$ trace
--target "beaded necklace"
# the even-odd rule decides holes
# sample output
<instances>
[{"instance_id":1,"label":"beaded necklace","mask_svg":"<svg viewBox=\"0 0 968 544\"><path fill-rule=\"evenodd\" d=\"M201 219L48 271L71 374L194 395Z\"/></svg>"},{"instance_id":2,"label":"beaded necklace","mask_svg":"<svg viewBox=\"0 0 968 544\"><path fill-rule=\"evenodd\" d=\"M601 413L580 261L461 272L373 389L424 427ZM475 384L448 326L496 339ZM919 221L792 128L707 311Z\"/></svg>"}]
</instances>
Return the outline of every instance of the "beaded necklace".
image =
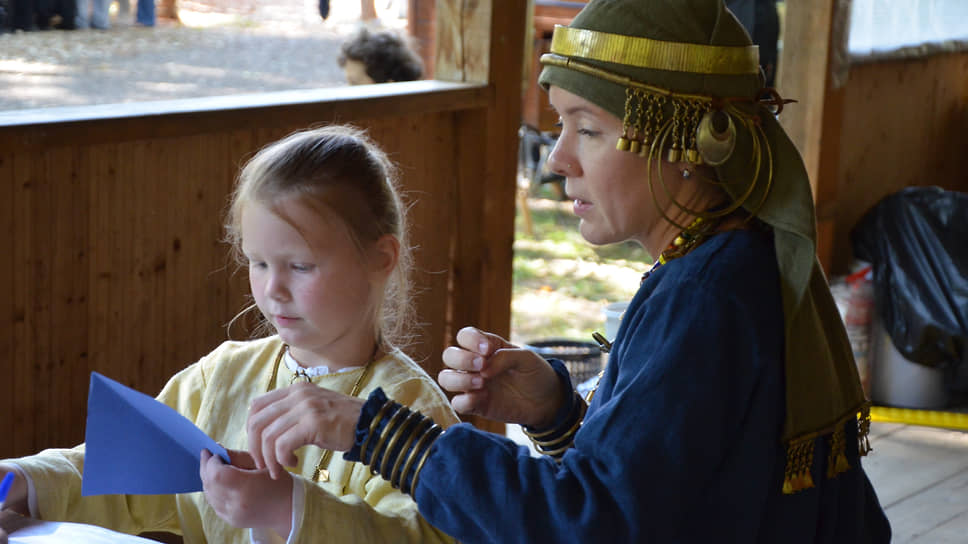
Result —
<instances>
[{"instance_id":1,"label":"beaded necklace","mask_svg":"<svg viewBox=\"0 0 968 544\"><path fill-rule=\"evenodd\" d=\"M326 468L332 456L332 450L323 450L319 460L316 465L312 480L318 482L327 482L329 479L329 472ZM360 375L356 380L349 394L350 396L354 397L358 396L362 384L369 371L372 364L379 350L379 342L377 342L371 355L364 367ZM283 346L275 360L268 384L267 385L266 392L273 390L276 382L279 368L282 360L285 354L288 350L288 344ZM290 385L300 378L308 382L312 381L311 377L304 371L300 370L296 371L290 381Z\"/></svg>"}]
</instances>

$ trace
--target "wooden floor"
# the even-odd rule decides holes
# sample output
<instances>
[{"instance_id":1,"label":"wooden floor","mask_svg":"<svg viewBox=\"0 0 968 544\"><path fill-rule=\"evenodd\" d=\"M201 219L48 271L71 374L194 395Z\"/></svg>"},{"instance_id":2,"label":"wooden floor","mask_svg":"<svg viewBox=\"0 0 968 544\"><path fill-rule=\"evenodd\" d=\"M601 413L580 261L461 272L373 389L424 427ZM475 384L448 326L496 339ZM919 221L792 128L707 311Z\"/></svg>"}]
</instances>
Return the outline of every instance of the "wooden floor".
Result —
<instances>
[{"instance_id":1,"label":"wooden floor","mask_svg":"<svg viewBox=\"0 0 968 544\"><path fill-rule=\"evenodd\" d=\"M891 523L893 534L892 543L899 544L907 543L928 544L968 543L968 432L900 424L873 422L871 429L871 443L873 450L862 462Z\"/></svg>"},{"instance_id":2,"label":"wooden floor","mask_svg":"<svg viewBox=\"0 0 968 544\"><path fill-rule=\"evenodd\" d=\"M873 450L862 462L891 523L893 534L892 544L964 544L968 543L968 432L893 423L873 422L871 428L871 445ZM518 426L508 425L508 436L519 443L530 445Z\"/></svg>"}]
</instances>

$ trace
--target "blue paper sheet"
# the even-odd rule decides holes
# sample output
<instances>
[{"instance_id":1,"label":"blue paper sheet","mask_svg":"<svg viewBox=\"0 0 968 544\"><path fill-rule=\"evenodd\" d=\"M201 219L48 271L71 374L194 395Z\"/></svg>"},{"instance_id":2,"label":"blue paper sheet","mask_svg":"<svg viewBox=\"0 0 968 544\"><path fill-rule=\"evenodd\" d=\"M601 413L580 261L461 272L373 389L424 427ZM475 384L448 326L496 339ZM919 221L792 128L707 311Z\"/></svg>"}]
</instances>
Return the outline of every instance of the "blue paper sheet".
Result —
<instances>
[{"instance_id":1,"label":"blue paper sheet","mask_svg":"<svg viewBox=\"0 0 968 544\"><path fill-rule=\"evenodd\" d=\"M177 411L149 396L127 387L96 372L91 373L85 443L86 447L82 485L82 495L118 494L171 494L201 491L203 486L199 475L200 451L205 449L229 462L227 451Z\"/></svg>"}]
</instances>

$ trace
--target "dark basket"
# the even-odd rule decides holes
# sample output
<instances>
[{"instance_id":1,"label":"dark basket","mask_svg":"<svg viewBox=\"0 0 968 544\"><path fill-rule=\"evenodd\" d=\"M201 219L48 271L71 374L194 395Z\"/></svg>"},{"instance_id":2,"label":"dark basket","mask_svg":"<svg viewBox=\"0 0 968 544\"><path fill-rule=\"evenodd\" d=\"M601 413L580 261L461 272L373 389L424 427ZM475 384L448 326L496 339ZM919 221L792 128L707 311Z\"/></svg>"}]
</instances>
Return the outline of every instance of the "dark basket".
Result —
<instances>
[{"instance_id":1,"label":"dark basket","mask_svg":"<svg viewBox=\"0 0 968 544\"><path fill-rule=\"evenodd\" d=\"M545 358L557 358L564 362L571 376L572 383L575 386L597 375L603 367L602 353L600 348L596 343L559 339L550 339L528 343L525 347L534 351Z\"/></svg>"}]
</instances>

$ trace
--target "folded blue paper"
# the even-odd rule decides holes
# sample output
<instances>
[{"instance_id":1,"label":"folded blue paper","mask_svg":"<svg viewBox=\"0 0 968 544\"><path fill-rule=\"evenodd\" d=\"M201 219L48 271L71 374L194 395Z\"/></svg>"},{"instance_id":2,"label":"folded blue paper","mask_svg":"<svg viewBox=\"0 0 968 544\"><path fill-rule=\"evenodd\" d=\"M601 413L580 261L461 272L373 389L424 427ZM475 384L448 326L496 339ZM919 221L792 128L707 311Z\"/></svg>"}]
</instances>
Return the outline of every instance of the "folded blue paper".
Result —
<instances>
[{"instance_id":1,"label":"folded blue paper","mask_svg":"<svg viewBox=\"0 0 968 544\"><path fill-rule=\"evenodd\" d=\"M85 442L86 448L82 486L82 495L119 494L171 494L201 491L203 486L199 475L200 451L205 449L229 462L227 451L177 411L152 397L127 387L96 372L92 372L89 391Z\"/></svg>"}]
</instances>

